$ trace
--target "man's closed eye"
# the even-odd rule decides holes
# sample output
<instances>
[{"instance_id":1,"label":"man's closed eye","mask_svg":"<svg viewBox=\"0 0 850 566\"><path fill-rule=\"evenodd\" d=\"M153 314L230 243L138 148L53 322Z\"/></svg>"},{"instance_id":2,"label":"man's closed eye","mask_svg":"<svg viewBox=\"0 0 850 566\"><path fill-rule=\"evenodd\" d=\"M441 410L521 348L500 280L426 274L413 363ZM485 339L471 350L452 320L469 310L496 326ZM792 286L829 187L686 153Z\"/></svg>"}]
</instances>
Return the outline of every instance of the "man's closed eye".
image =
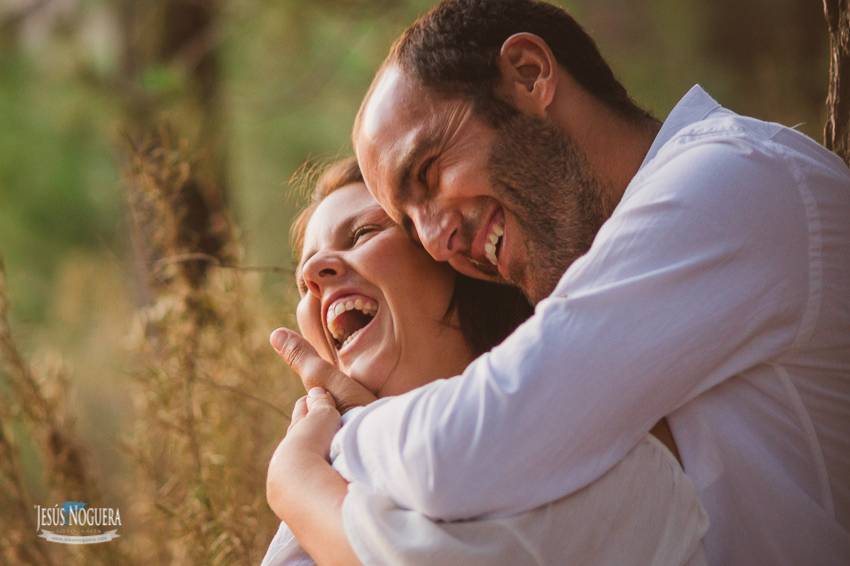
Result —
<instances>
[{"instance_id":1,"label":"man's closed eye","mask_svg":"<svg viewBox=\"0 0 850 566\"><path fill-rule=\"evenodd\" d=\"M420 168L418 176L418 179L422 186L428 189L429 187L429 181L428 177L431 167L434 163L437 157L433 157L426 160Z\"/></svg>"}]
</instances>

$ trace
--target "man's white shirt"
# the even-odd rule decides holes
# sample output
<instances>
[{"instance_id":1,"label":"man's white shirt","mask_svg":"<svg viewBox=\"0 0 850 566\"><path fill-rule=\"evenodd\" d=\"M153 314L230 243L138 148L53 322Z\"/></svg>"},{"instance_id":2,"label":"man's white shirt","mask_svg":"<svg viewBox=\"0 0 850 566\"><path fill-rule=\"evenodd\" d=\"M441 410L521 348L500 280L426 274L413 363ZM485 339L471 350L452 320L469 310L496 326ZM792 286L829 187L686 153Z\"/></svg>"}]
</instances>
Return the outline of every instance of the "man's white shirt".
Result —
<instances>
[{"instance_id":1,"label":"man's white shirt","mask_svg":"<svg viewBox=\"0 0 850 566\"><path fill-rule=\"evenodd\" d=\"M433 521L417 512L400 508L387 496L358 483L350 483L342 508L343 525L348 542L362 564L420 566L447 565L475 566L573 564L591 564L595 566L622 566L627 563L648 566L706 566L702 539L708 527L708 518L697 497L695 487L668 449L652 436L646 436L636 447L600 478L578 492L532 510L507 517L454 522ZM314 566L313 560L301 547L285 523L281 523L260 566Z\"/></svg>"},{"instance_id":2,"label":"man's white shirt","mask_svg":"<svg viewBox=\"0 0 850 566\"><path fill-rule=\"evenodd\" d=\"M663 417L667 417L687 471L712 522L704 542L709 564L850 564L850 173L840 159L800 133L779 125L739 116L719 105L696 85L673 109L611 218L603 226L588 253L568 268L552 295L537 306L535 315L499 346L470 365L463 375L377 402L355 413L331 445L336 467L348 479L390 496L398 505L444 520L505 516L529 510L581 489L610 469Z\"/></svg>"}]
</instances>

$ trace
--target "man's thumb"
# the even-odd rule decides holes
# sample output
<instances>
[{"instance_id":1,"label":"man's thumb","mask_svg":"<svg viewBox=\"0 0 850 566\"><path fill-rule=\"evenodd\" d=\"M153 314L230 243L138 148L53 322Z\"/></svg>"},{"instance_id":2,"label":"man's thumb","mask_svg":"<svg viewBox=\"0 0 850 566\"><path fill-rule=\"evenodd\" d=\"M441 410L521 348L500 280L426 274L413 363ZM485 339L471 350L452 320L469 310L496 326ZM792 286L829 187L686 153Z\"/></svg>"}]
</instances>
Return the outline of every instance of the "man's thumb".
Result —
<instances>
[{"instance_id":1,"label":"man's thumb","mask_svg":"<svg viewBox=\"0 0 850 566\"><path fill-rule=\"evenodd\" d=\"M270 336L270 342L272 346L280 355L289 366L297 373L303 377L303 372L312 369L307 366L315 365L318 361L322 364L326 364L318 355L310 344L302 337L297 333L285 328L277 328Z\"/></svg>"},{"instance_id":2,"label":"man's thumb","mask_svg":"<svg viewBox=\"0 0 850 566\"><path fill-rule=\"evenodd\" d=\"M305 389L309 390L314 387L320 387L330 392L336 401L341 413L354 406L365 405L375 400L375 396L367 389L341 372L334 366L319 356L313 347L302 337L297 333L285 328L278 328L270 335L270 342L272 346L290 367L301 379Z\"/></svg>"}]
</instances>

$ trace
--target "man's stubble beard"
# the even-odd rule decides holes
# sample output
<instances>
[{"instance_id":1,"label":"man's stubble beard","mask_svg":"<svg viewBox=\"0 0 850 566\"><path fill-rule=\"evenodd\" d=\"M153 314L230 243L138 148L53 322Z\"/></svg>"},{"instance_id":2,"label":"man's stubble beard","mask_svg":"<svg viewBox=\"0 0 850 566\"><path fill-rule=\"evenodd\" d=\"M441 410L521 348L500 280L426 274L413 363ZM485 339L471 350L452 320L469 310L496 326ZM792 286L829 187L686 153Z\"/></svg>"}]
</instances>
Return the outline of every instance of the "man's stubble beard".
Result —
<instances>
[{"instance_id":1,"label":"man's stubble beard","mask_svg":"<svg viewBox=\"0 0 850 566\"><path fill-rule=\"evenodd\" d=\"M572 263L588 251L597 232L610 214L605 205L603 187L593 174L584 153L566 134L553 125L539 118L522 114L504 103L497 103L499 118L490 122L496 124L496 138L489 160L490 180L496 194L516 218L525 241L526 254L522 260L515 256L508 268L507 282L519 287L534 305L551 294L563 274Z\"/></svg>"}]
</instances>

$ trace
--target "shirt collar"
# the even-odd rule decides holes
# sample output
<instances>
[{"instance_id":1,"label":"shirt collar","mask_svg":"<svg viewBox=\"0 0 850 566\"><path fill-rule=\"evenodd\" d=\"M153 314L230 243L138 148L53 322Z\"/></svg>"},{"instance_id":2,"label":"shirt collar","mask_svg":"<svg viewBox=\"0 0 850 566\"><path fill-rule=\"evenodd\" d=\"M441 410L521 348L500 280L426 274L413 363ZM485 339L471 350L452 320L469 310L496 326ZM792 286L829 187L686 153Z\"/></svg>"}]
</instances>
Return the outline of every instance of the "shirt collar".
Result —
<instances>
[{"instance_id":1,"label":"shirt collar","mask_svg":"<svg viewBox=\"0 0 850 566\"><path fill-rule=\"evenodd\" d=\"M676 105L668 115L645 157L639 169L641 169L652 160L662 147L678 132L685 127L703 119L714 110L721 107L702 87L697 84L692 87Z\"/></svg>"}]
</instances>

